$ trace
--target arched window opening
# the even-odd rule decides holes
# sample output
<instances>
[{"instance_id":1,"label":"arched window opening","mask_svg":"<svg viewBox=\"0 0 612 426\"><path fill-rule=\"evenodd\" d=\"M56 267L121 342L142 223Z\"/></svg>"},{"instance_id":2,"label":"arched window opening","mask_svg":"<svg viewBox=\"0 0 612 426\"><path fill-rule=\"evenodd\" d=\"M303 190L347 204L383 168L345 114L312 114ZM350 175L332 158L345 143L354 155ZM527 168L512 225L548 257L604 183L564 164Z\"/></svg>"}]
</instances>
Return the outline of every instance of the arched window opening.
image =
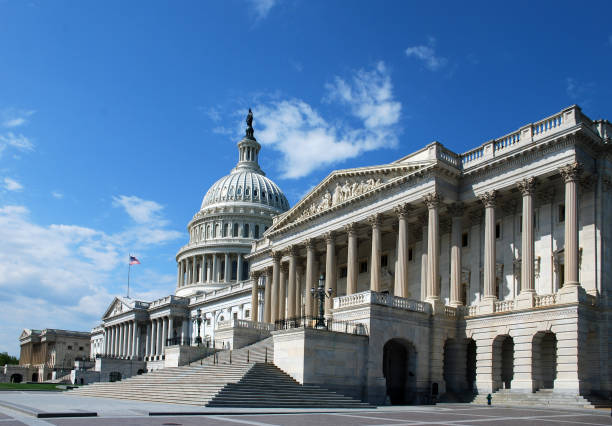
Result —
<instances>
[{"instance_id":1,"label":"arched window opening","mask_svg":"<svg viewBox=\"0 0 612 426\"><path fill-rule=\"evenodd\" d=\"M244 224L244 228L243 237L248 238L250 233L250 231L249 224Z\"/></svg>"},{"instance_id":2,"label":"arched window opening","mask_svg":"<svg viewBox=\"0 0 612 426\"><path fill-rule=\"evenodd\" d=\"M217 238L219 237L220 233L219 224L215 224L214 233L214 237Z\"/></svg>"},{"instance_id":3,"label":"arched window opening","mask_svg":"<svg viewBox=\"0 0 612 426\"><path fill-rule=\"evenodd\" d=\"M248 186L245 190L245 196L249 196L250 192L250 188Z\"/></svg>"},{"instance_id":4,"label":"arched window opening","mask_svg":"<svg viewBox=\"0 0 612 426\"><path fill-rule=\"evenodd\" d=\"M253 196L256 197L258 196L258 191L259 190L255 189L253 191Z\"/></svg>"},{"instance_id":5,"label":"arched window opening","mask_svg":"<svg viewBox=\"0 0 612 426\"><path fill-rule=\"evenodd\" d=\"M260 237L259 232L259 225L255 225L254 230L254 238L258 239Z\"/></svg>"},{"instance_id":6,"label":"arched window opening","mask_svg":"<svg viewBox=\"0 0 612 426\"><path fill-rule=\"evenodd\" d=\"M238 237L239 228L238 223L234 223L233 226L233 237Z\"/></svg>"},{"instance_id":7,"label":"arched window opening","mask_svg":"<svg viewBox=\"0 0 612 426\"><path fill-rule=\"evenodd\" d=\"M227 237L229 234L229 224L225 223L227 224L224 224L223 231L223 237Z\"/></svg>"}]
</instances>

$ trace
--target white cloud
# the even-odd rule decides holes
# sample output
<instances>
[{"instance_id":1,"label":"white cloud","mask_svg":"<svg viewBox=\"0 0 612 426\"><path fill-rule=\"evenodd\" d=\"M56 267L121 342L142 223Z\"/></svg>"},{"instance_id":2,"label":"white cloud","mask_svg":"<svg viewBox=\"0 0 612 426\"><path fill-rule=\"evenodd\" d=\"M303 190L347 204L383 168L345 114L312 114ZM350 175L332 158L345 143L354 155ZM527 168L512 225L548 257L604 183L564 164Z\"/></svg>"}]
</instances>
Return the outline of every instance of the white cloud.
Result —
<instances>
[{"instance_id":1,"label":"white cloud","mask_svg":"<svg viewBox=\"0 0 612 426\"><path fill-rule=\"evenodd\" d=\"M0 111L0 118L2 126L9 128L18 127L23 125L27 123L29 117L36 112L33 110L23 110L12 108L8 108Z\"/></svg>"},{"instance_id":2,"label":"white cloud","mask_svg":"<svg viewBox=\"0 0 612 426\"><path fill-rule=\"evenodd\" d=\"M181 232L173 231L159 224L168 222L161 217L162 208L159 204L135 197L124 197L124 204L137 206L132 212L140 221L149 221L145 224L138 223L114 234L87 227L67 224L40 225L31 220L29 210L23 206L10 205L0 206L0 302L4 308L0 312L0 351L18 352L17 338L22 328L53 327L86 330L98 321L116 291L124 291L125 268L128 250L135 247L146 258L147 250L183 236ZM154 267L143 262L136 277L140 274L147 278L138 294L143 296L168 294L174 284L170 275L161 275L147 269Z\"/></svg>"},{"instance_id":3,"label":"white cloud","mask_svg":"<svg viewBox=\"0 0 612 426\"><path fill-rule=\"evenodd\" d=\"M140 224L160 223L161 221L159 214L163 207L156 202L142 199L136 196L129 196L121 195L113 197L113 205L117 207L123 207L128 215L136 222Z\"/></svg>"},{"instance_id":4,"label":"white cloud","mask_svg":"<svg viewBox=\"0 0 612 426\"><path fill-rule=\"evenodd\" d=\"M594 83L586 83L575 80L574 78L568 77L565 81L566 89L566 93L569 98L573 101L582 105L583 107L589 104L591 96L594 90Z\"/></svg>"},{"instance_id":5,"label":"white cloud","mask_svg":"<svg viewBox=\"0 0 612 426\"><path fill-rule=\"evenodd\" d=\"M54 198L58 199L62 199L64 196L64 194L58 191L52 191L51 194Z\"/></svg>"},{"instance_id":6,"label":"white cloud","mask_svg":"<svg viewBox=\"0 0 612 426\"><path fill-rule=\"evenodd\" d=\"M335 102L348 109L354 119L358 119L362 126L356 127L340 122L331 123L322 117L316 109L301 99L274 100L255 107L258 140L263 144L269 145L282 153L281 170L284 178L299 178L307 175L316 169L328 166L358 156L364 152L396 145L401 104L393 98L391 79L384 63L380 62L371 71L359 70L347 81L337 76L331 84L326 85L327 95L324 100L329 103Z\"/></svg>"},{"instance_id":7,"label":"white cloud","mask_svg":"<svg viewBox=\"0 0 612 426\"><path fill-rule=\"evenodd\" d=\"M430 37L427 45L421 45L409 47L405 50L405 54L409 57L413 57L419 59L424 63L425 67L432 71L436 71L445 66L447 62L447 59L436 54L435 49L436 40L432 37Z\"/></svg>"},{"instance_id":8,"label":"white cloud","mask_svg":"<svg viewBox=\"0 0 612 426\"><path fill-rule=\"evenodd\" d=\"M23 187L19 182L11 178L5 176L4 181L4 186L6 190L11 191L20 191L24 188Z\"/></svg>"},{"instance_id":9,"label":"white cloud","mask_svg":"<svg viewBox=\"0 0 612 426\"><path fill-rule=\"evenodd\" d=\"M4 133L4 135L0 134L0 155L2 151L8 147L14 148L20 151L31 151L35 148L33 144L28 138L21 134L17 135L11 132Z\"/></svg>"},{"instance_id":10,"label":"white cloud","mask_svg":"<svg viewBox=\"0 0 612 426\"><path fill-rule=\"evenodd\" d=\"M259 20L265 19L268 15L271 9L277 4L277 0L248 0L256 15L256 19Z\"/></svg>"}]
</instances>

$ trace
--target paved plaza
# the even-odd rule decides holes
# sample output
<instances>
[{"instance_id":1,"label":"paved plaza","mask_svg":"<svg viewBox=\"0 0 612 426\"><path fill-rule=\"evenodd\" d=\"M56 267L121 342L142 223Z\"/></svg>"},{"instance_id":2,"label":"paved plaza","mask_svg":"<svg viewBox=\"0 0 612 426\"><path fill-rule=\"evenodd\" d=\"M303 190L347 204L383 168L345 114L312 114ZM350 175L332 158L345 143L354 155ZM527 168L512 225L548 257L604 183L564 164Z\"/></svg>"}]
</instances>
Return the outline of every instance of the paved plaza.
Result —
<instances>
[{"instance_id":1,"label":"paved plaza","mask_svg":"<svg viewBox=\"0 0 612 426\"><path fill-rule=\"evenodd\" d=\"M570 410L554 408L520 408L475 406L463 404L443 404L435 406L404 406L380 407L369 410L264 409L228 408L208 408L175 404L166 404L88 397L80 397L62 393L40 392L0 392L0 426L27 425L50 425L67 426L90 425L154 425L158 426L201 425L221 426L238 425L348 425L366 425L391 426L433 424L452 425L491 425L496 426L520 424L525 425L612 425L611 410ZM64 417L40 418L36 416L57 415L59 412L68 415L95 413L97 417Z\"/></svg>"}]
</instances>

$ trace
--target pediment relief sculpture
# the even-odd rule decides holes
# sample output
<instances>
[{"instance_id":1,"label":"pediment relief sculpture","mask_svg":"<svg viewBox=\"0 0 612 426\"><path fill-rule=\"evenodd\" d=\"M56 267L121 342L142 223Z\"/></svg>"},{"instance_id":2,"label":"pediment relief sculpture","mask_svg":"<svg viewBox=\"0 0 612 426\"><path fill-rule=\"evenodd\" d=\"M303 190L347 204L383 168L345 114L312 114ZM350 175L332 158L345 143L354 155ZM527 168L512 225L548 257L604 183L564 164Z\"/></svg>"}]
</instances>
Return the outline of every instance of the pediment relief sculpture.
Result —
<instances>
[{"instance_id":1,"label":"pediment relief sculpture","mask_svg":"<svg viewBox=\"0 0 612 426\"><path fill-rule=\"evenodd\" d=\"M332 207L368 192L383 184L385 181L381 178L370 178L363 180L345 180L344 185L337 181L335 185L332 184L324 191L322 197L316 200L306 207L296 219L300 220L324 211Z\"/></svg>"}]
</instances>

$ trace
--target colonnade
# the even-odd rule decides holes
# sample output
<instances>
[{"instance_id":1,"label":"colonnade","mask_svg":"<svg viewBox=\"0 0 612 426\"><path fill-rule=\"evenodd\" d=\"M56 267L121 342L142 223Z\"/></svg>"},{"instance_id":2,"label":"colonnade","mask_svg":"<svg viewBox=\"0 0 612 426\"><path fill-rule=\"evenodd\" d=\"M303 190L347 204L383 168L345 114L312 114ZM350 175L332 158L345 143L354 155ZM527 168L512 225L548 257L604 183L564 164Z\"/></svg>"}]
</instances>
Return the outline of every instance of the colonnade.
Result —
<instances>
[{"instance_id":1,"label":"colonnade","mask_svg":"<svg viewBox=\"0 0 612 426\"><path fill-rule=\"evenodd\" d=\"M166 315L151 319L145 322L139 322L135 320L129 320L118 324L105 326L105 354L108 356L126 359L139 359L144 357L147 360L153 360L162 359L167 341L176 337L174 332L175 320L173 316ZM188 338L188 321L182 318L182 324L180 337L183 342ZM144 332L144 342L141 341L141 336Z\"/></svg>"},{"instance_id":2,"label":"colonnade","mask_svg":"<svg viewBox=\"0 0 612 426\"><path fill-rule=\"evenodd\" d=\"M220 283L239 282L244 275L243 266L244 258L242 253L219 253L217 254L211 254L197 255L178 261L178 269L177 282L179 287L195 284ZM232 280L232 273L233 271L232 264L235 260L237 265L236 274L236 279Z\"/></svg>"},{"instance_id":3,"label":"colonnade","mask_svg":"<svg viewBox=\"0 0 612 426\"><path fill-rule=\"evenodd\" d=\"M348 241L346 285L346 295L356 293L359 268L357 244L357 229L365 224L361 222L354 222L320 236L296 243L282 251L271 252L272 266L256 273L265 275L264 310L264 322L271 322L300 316L303 312L307 315L316 315L316 304L309 290L317 287L319 267L316 263L315 239L323 239L325 243L325 289L331 293L331 298L326 298L325 315L331 315L332 299L337 293L336 239L342 238ZM440 194L433 192L423 198L427 213L424 232L426 240L421 285L427 286L422 293L425 300L435 305L441 302L439 265L440 223L440 210L443 204ZM565 185L565 241L564 286L578 286L578 254L577 183L581 167L577 162L559 169ZM534 178L527 178L515 183L522 196L521 296L535 295L534 261L533 195L536 182ZM499 191L491 190L478 195L485 213L484 240L484 283L483 302L496 301L496 226L495 209ZM418 203L396 205L392 212L397 230L397 266L394 285L394 296L408 297L408 259L411 233L410 229L409 214L419 207ZM454 203L446 206L451 219L450 282L450 306L458 306L463 304L460 298L461 280L461 239L465 207L463 203ZM369 288L373 291L381 291L381 226L383 218L388 218L390 212L372 214L365 223L370 229L371 252L369 262L370 281ZM301 247L306 249L306 262L299 255ZM302 263L305 263L305 275L303 275ZM253 293L253 307L257 304Z\"/></svg>"}]
</instances>

